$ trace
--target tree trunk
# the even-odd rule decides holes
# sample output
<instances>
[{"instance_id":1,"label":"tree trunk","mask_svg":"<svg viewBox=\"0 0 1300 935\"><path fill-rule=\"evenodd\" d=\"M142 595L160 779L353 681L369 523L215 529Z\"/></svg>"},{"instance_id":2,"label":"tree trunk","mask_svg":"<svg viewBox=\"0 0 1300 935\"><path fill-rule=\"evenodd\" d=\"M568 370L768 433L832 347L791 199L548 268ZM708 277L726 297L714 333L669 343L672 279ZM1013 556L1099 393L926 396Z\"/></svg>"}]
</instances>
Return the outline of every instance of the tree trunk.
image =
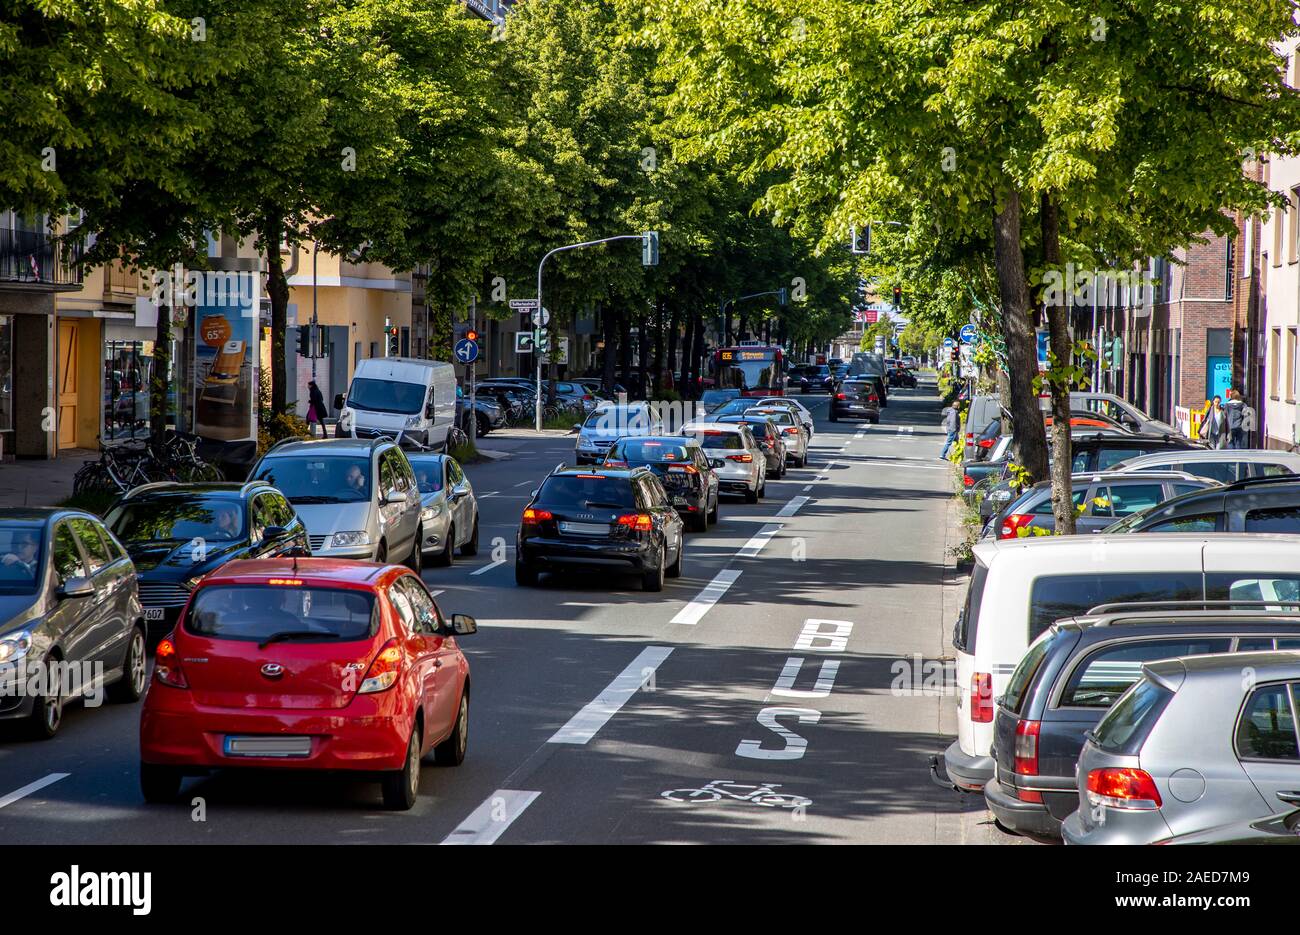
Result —
<instances>
[{"instance_id":1,"label":"tree trunk","mask_svg":"<svg viewBox=\"0 0 1300 935\"><path fill-rule=\"evenodd\" d=\"M1048 477L1048 460L1044 424L1033 387L1033 379L1037 372L1037 352L1035 335L1031 325L1028 293L1021 236L1021 204L1019 192L1013 190L1007 195L1005 206L995 215L994 232L996 264L1001 305L1001 323L1007 350L1009 383L1017 462L1027 472L1032 483Z\"/></svg>"},{"instance_id":2,"label":"tree trunk","mask_svg":"<svg viewBox=\"0 0 1300 935\"><path fill-rule=\"evenodd\" d=\"M619 336L618 360L620 380L629 391L636 394L637 398L643 398L631 385L631 318L630 313L622 309L618 314L617 320Z\"/></svg>"},{"instance_id":3,"label":"tree trunk","mask_svg":"<svg viewBox=\"0 0 1300 935\"><path fill-rule=\"evenodd\" d=\"M263 221L262 232L263 247L266 253L268 276L267 286L271 309L271 408L273 416L285 412L287 408L286 353L287 310L289 291L280 249L284 227L281 213L274 211L268 211Z\"/></svg>"},{"instance_id":4,"label":"tree trunk","mask_svg":"<svg viewBox=\"0 0 1300 935\"><path fill-rule=\"evenodd\" d=\"M150 381L150 435L155 441L159 440L166 429L172 336L171 325L171 304L163 304L159 306L156 327L152 375Z\"/></svg>"},{"instance_id":5,"label":"tree trunk","mask_svg":"<svg viewBox=\"0 0 1300 935\"><path fill-rule=\"evenodd\" d=\"M697 313L688 312L682 342L679 391L684 398L689 398L688 393L691 363L692 345Z\"/></svg>"},{"instance_id":6,"label":"tree trunk","mask_svg":"<svg viewBox=\"0 0 1300 935\"><path fill-rule=\"evenodd\" d=\"M603 371L602 379L603 389L607 397L613 396L613 386L615 382L615 364L616 342L617 337L613 312L607 308L601 310L604 338Z\"/></svg>"},{"instance_id":7,"label":"tree trunk","mask_svg":"<svg viewBox=\"0 0 1300 935\"><path fill-rule=\"evenodd\" d=\"M678 308L675 304L670 315L668 333L666 365L668 373L672 375L675 383L676 380L678 357L679 331L680 325Z\"/></svg>"},{"instance_id":8,"label":"tree trunk","mask_svg":"<svg viewBox=\"0 0 1300 935\"><path fill-rule=\"evenodd\" d=\"M654 317L654 342L653 361L654 391L656 396L661 396L662 382L664 339L664 303L660 301L656 303Z\"/></svg>"},{"instance_id":9,"label":"tree trunk","mask_svg":"<svg viewBox=\"0 0 1300 935\"><path fill-rule=\"evenodd\" d=\"M1073 365L1073 344L1069 330L1070 309L1064 296L1061 302L1048 306L1046 311L1049 331L1049 343L1055 363L1056 375L1049 371L1053 423L1051 437L1051 462L1052 500L1057 535L1073 535L1076 531L1076 514L1072 499L1071 471L1073 463L1070 420L1070 400L1071 382L1065 374ZM1062 275L1059 236L1059 207L1049 195L1043 194L1040 204L1040 221L1045 269L1061 271Z\"/></svg>"},{"instance_id":10,"label":"tree trunk","mask_svg":"<svg viewBox=\"0 0 1300 935\"><path fill-rule=\"evenodd\" d=\"M650 399L654 394L653 388L650 382L649 354L649 315L643 314L638 317L638 365L643 385L641 398Z\"/></svg>"}]
</instances>

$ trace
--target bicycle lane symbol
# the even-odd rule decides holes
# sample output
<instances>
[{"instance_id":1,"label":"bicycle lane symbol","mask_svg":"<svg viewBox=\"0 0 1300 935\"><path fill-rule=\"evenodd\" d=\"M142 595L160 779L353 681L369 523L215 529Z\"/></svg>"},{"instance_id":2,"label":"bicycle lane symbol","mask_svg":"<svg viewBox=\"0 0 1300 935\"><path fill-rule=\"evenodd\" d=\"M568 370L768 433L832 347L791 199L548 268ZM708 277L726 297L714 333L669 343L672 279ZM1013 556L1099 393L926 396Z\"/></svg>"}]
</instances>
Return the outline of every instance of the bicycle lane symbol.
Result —
<instances>
[{"instance_id":1,"label":"bicycle lane symbol","mask_svg":"<svg viewBox=\"0 0 1300 935\"><path fill-rule=\"evenodd\" d=\"M747 784L725 779L716 779L699 788L667 790L661 793L661 797L675 802L686 803L714 803L726 798L764 807L800 809L812 806L812 800L800 795L777 792L781 784L767 783Z\"/></svg>"}]
</instances>

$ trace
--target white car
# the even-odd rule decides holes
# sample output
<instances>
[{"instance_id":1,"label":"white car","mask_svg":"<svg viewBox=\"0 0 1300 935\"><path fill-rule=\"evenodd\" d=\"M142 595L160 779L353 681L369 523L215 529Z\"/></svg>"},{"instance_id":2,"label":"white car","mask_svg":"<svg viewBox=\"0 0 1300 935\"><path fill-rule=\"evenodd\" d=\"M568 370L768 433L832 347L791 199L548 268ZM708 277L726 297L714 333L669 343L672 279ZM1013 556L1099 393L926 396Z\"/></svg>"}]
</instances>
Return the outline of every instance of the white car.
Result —
<instances>
[{"instance_id":1,"label":"white car","mask_svg":"<svg viewBox=\"0 0 1300 935\"><path fill-rule=\"evenodd\" d=\"M661 434L663 430L661 422L647 403L637 402L624 405L602 404L589 414L579 431L575 444L575 456L577 465L594 464L602 462L608 449L618 438L626 436L641 436Z\"/></svg>"},{"instance_id":2,"label":"white car","mask_svg":"<svg viewBox=\"0 0 1300 935\"><path fill-rule=\"evenodd\" d=\"M710 460L719 480L719 492L724 493L742 494L748 503L755 503L765 495L766 477L766 456L748 426L734 423L690 422L679 431L681 435L698 440L706 455Z\"/></svg>"},{"instance_id":3,"label":"white car","mask_svg":"<svg viewBox=\"0 0 1300 935\"><path fill-rule=\"evenodd\" d=\"M809 440L814 436L814 419L812 413L798 400L788 397L773 397L764 397L751 404L755 407L762 408L774 406L782 406L790 409L798 414L798 419L805 429Z\"/></svg>"},{"instance_id":4,"label":"white car","mask_svg":"<svg viewBox=\"0 0 1300 935\"><path fill-rule=\"evenodd\" d=\"M808 449L808 437L796 414L786 407L763 406L747 410L745 416L758 415L766 417L775 422L782 436L786 449L786 461L797 467L805 467L807 463Z\"/></svg>"}]
</instances>

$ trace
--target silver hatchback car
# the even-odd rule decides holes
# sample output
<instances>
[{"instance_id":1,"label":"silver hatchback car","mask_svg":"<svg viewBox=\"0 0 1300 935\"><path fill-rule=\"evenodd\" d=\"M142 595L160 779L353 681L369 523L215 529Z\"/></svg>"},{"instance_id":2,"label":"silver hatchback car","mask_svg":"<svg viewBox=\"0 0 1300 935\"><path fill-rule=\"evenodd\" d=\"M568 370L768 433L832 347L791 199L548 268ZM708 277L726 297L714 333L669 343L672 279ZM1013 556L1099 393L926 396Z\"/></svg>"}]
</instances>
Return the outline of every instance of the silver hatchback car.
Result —
<instances>
[{"instance_id":1,"label":"silver hatchback car","mask_svg":"<svg viewBox=\"0 0 1300 935\"><path fill-rule=\"evenodd\" d=\"M448 454L418 453L409 456L416 478L422 505L422 552L433 557L434 565L447 566L453 564L455 552L458 548L463 556L477 555L479 534L479 510L472 484L457 461Z\"/></svg>"},{"instance_id":2,"label":"silver hatchback car","mask_svg":"<svg viewBox=\"0 0 1300 935\"><path fill-rule=\"evenodd\" d=\"M1272 651L1175 658L1144 665L1143 676L1117 701L1085 743L1076 766L1080 806L1063 824L1062 834L1067 844L1144 844L1294 809L1300 802L1300 750L1296 714L1300 696L1300 651Z\"/></svg>"},{"instance_id":3,"label":"silver hatchback car","mask_svg":"<svg viewBox=\"0 0 1300 935\"><path fill-rule=\"evenodd\" d=\"M404 563L418 572L421 566L422 516L423 508L414 472L403 450L390 438L369 439L284 440L268 450L254 468L249 479L266 480L286 496L307 529L312 556Z\"/></svg>"}]
</instances>

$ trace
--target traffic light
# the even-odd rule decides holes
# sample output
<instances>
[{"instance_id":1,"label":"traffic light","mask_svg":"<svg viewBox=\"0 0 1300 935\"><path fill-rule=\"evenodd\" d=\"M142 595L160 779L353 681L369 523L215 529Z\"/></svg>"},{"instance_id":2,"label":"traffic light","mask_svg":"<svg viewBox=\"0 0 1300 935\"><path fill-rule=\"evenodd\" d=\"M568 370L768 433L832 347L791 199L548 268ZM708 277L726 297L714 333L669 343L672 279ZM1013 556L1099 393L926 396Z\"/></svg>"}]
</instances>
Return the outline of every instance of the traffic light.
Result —
<instances>
[{"instance_id":1,"label":"traffic light","mask_svg":"<svg viewBox=\"0 0 1300 935\"><path fill-rule=\"evenodd\" d=\"M470 341L477 341L479 337L478 332L471 328L465 332L465 338Z\"/></svg>"},{"instance_id":2,"label":"traffic light","mask_svg":"<svg viewBox=\"0 0 1300 935\"><path fill-rule=\"evenodd\" d=\"M392 325L387 330L387 356L394 357L399 356L400 352L400 330L398 326Z\"/></svg>"},{"instance_id":3,"label":"traffic light","mask_svg":"<svg viewBox=\"0 0 1300 935\"><path fill-rule=\"evenodd\" d=\"M950 349L950 360L954 365L960 362L960 350L955 346Z\"/></svg>"},{"instance_id":4,"label":"traffic light","mask_svg":"<svg viewBox=\"0 0 1300 935\"><path fill-rule=\"evenodd\" d=\"M893 306L896 308L901 308L901 286L895 285L893 288Z\"/></svg>"},{"instance_id":5,"label":"traffic light","mask_svg":"<svg viewBox=\"0 0 1300 935\"><path fill-rule=\"evenodd\" d=\"M655 231L649 231L642 234L642 264L647 267L659 265L659 234Z\"/></svg>"},{"instance_id":6,"label":"traffic light","mask_svg":"<svg viewBox=\"0 0 1300 935\"><path fill-rule=\"evenodd\" d=\"M311 358L311 337L312 325L300 325L297 329L297 350L298 356L305 358Z\"/></svg>"},{"instance_id":7,"label":"traffic light","mask_svg":"<svg viewBox=\"0 0 1300 935\"><path fill-rule=\"evenodd\" d=\"M864 255L869 254L871 241L871 230L870 223L860 228L856 226L851 227L850 232L851 237L850 241L851 253L858 255Z\"/></svg>"}]
</instances>

